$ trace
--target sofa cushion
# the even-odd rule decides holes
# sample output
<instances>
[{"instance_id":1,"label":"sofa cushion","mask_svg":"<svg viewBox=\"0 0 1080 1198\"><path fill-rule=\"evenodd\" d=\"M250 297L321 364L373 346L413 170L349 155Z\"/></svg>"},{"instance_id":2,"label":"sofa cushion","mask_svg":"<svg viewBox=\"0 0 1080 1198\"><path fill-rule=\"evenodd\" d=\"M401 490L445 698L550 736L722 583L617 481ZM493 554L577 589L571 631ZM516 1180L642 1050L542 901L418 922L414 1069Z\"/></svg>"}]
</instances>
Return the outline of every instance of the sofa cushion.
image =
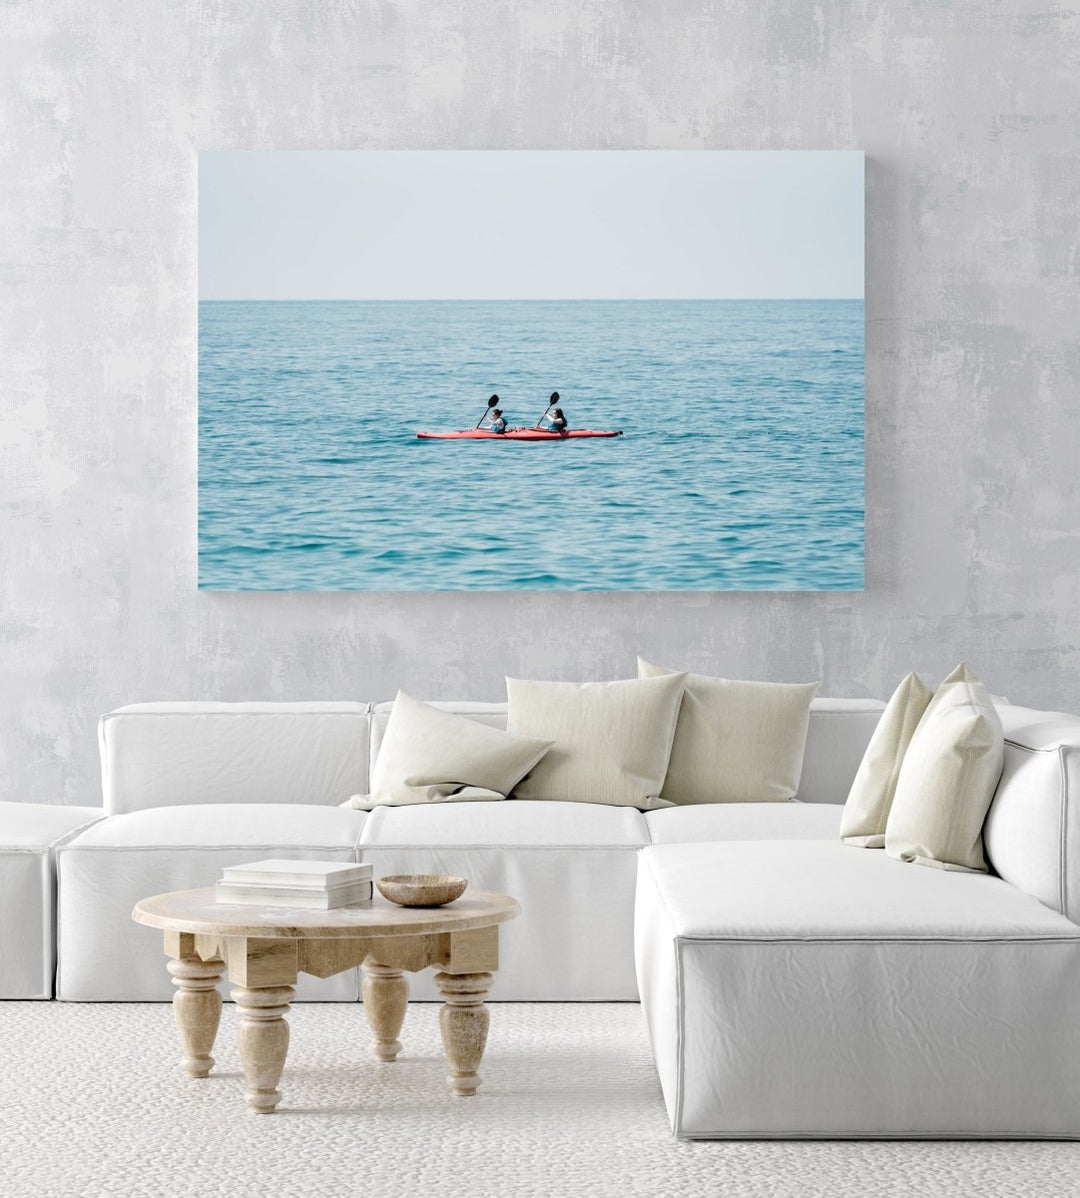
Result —
<instances>
[{"instance_id":1,"label":"sofa cushion","mask_svg":"<svg viewBox=\"0 0 1080 1198\"><path fill-rule=\"evenodd\" d=\"M1003 727L987 689L964 664L960 664L939 686L921 719L903 759L885 830L885 853L901 860L940 869L986 872L981 830L1003 768Z\"/></svg>"},{"instance_id":2,"label":"sofa cushion","mask_svg":"<svg viewBox=\"0 0 1080 1198\"><path fill-rule=\"evenodd\" d=\"M373 846L481 846L568 847L581 848L608 846L638 848L650 843L646 817L638 810L604 805L537 800L521 801L512 799L498 804L429 805L401 808L377 808L369 813L360 838L361 849Z\"/></svg>"},{"instance_id":3,"label":"sofa cushion","mask_svg":"<svg viewBox=\"0 0 1080 1198\"><path fill-rule=\"evenodd\" d=\"M463 716L490 727L506 730L508 706L506 702L492 702L423 700L430 706L442 711ZM376 703L372 708L370 743L372 773L394 706L394 701Z\"/></svg>"},{"instance_id":4,"label":"sofa cushion","mask_svg":"<svg viewBox=\"0 0 1080 1198\"><path fill-rule=\"evenodd\" d=\"M102 819L105 815L103 808L95 807L13 802L0 802L0 852L36 851L57 845L89 825Z\"/></svg>"},{"instance_id":5,"label":"sofa cushion","mask_svg":"<svg viewBox=\"0 0 1080 1198\"><path fill-rule=\"evenodd\" d=\"M797 798L808 803L842 804L885 705L877 699L815 698L811 704L806 745ZM507 704L460 701L438 701L431 705L498 728L506 728ZM378 704L373 709L371 732L372 769L393 705L387 702Z\"/></svg>"},{"instance_id":6,"label":"sofa cushion","mask_svg":"<svg viewBox=\"0 0 1080 1198\"><path fill-rule=\"evenodd\" d=\"M399 690L371 775L371 794L351 796L350 806L364 810L380 805L502 800L552 746L550 741L522 737L417 700Z\"/></svg>"},{"instance_id":7,"label":"sofa cushion","mask_svg":"<svg viewBox=\"0 0 1080 1198\"><path fill-rule=\"evenodd\" d=\"M798 790L808 728L809 709L820 683L796 684L745 681L687 673L684 695L661 797L677 804L732 802L780 802L792 799ZM672 672L638 658L638 671L641 678L662 677Z\"/></svg>"},{"instance_id":8,"label":"sofa cushion","mask_svg":"<svg viewBox=\"0 0 1080 1198\"><path fill-rule=\"evenodd\" d=\"M68 846L73 850L139 848L197 847L224 848L324 847L353 850L358 844L367 813L333 807L274 804L255 810L248 804L205 804L192 806L155 808L111 817L88 828Z\"/></svg>"},{"instance_id":9,"label":"sofa cushion","mask_svg":"<svg viewBox=\"0 0 1080 1198\"><path fill-rule=\"evenodd\" d=\"M938 939L943 940L1035 936L1080 938L1080 928L998 877L914 869L884 854L854 852L837 840L821 840L662 845L645 850L643 858L656 873L676 935L687 937L790 938Z\"/></svg>"},{"instance_id":10,"label":"sofa cushion","mask_svg":"<svg viewBox=\"0 0 1080 1198\"><path fill-rule=\"evenodd\" d=\"M675 674L655 678L583 683L541 682L508 678L508 729L517 734L554 741L553 746L528 777L514 789L518 799L590 802L647 809L666 805L659 797L666 773L686 676Z\"/></svg>"},{"instance_id":11,"label":"sofa cushion","mask_svg":"<svg viewBox=\"0 0 1080 1198\"><path fill-rule=\"evenodd\" d=\"M168 891L213 885L224 867L272 857L356 862L357 845L366 817L363 813L340 808L291 805L212 804L147 810L112 817L87 830L58 851L59 953L58 998L83 1001L166 1000L173 992L162 951L161 936L131 921L131 909L140 898ZM301 976L297 993L300 999L356 1000L359 989L355 970L324 979Z\"/></svg>"},{"instance_id":12,"label":"sofa cushion","mask_svg":"<svg viewBox=\"0 0 1080 1198\"><path fill-rule=\"evenodd\" d=\"M755 840L832 839L838 834L841 808L830 804L808 804L794 801L789 803L733 803L693 805L646 813L645 818L652 844Z\"/></svg>"},{"instance_id":13,"label":"sofa cushion","mask_svg":"<svg viewBox=\"0 0 1080 1198\"><path fill-rule=\"evenodd\" d=\"M841 821L841 838L853 847L884 848L887 821L904 757L917 727L934 693L912 671L900 683L891 697L868 745L846 800Z\"/></svg>"},{"instance_id":14,"label":"sofa cushion","mask_svg":"<svg viewBox=\"0 0 1080 1198\"><path fill-rule=\"evenodd\" d=\"M912 868L881 853L857 852L836 841L654 846L641 852L635 913L636 958L641 998L672 1128L682 1137L778 1138L1075 1136L1080 1121L1080 928L996 877Z\"/></svg>"},{"instance_id":15,"label":"sofa cushion","mask_svg":"<svg viewBox=\"0 0 1080 1198\"><path fill-rule=\"evenodd\" d=\"M158 702L126 706L104 716L99 725L104 803L109 815L153 807L221 803L336 805L368 789L370 704L341 702L279 703L234 703Z\"/></svg>"}]
</instances>

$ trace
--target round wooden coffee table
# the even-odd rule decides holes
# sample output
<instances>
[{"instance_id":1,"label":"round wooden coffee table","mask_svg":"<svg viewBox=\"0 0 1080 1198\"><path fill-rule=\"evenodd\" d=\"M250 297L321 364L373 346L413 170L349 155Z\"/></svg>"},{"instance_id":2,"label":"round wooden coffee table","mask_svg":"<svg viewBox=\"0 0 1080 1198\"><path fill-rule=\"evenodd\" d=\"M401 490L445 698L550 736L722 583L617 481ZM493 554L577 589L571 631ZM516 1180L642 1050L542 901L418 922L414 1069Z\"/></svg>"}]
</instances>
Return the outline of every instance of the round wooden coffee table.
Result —
<instances>
[{"instance_id":1,"label":"round wooden coffee table","mask_svg":"<svg viewBox=\"0 0 1080 1198\"><path fill-rule=\"evenodd\" d=\"M498 925L521 914L518 902L506 895L469 888L461 898L442 908L401 908L376 897L371 905L322 911L218 904L213 887L167 893L140 900L131 914L136 922L163 930L169 971L177 988L173 1008L183 1050L182 1067L192 1077L207 1077L214 1063L210 1054L219 1024L222 999L216 985L227 971L239 1012L238 1046L246 1083L246 1101L256 1112L269 1113L276 1109L289 1038L287 1015L299 972L325 977L363 965L363 1008L374 1034L373 1053L377 1060L391 1063L402 1049L398 1039L408 1004L408 984L403 974L438 965L436 980L445 1003L439 1015L452 1093L471 1096L480 1084L478 1069L486 1041L490 1013L483 1004L498 965Z\"/></svg>"}]
</instances>

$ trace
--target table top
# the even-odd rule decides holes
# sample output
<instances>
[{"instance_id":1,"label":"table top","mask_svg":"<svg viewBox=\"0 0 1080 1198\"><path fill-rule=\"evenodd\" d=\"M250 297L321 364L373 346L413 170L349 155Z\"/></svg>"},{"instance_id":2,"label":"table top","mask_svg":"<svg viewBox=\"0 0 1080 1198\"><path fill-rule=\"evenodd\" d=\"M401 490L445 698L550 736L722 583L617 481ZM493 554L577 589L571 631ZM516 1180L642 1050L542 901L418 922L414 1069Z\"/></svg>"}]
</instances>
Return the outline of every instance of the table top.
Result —
<instances>
[{"instance_id":1,"label":"table top","mask_svg":"<svg viewBox=\"0 0 1080 1198\"><path fill-rule=\"evenodd\" d=\"M510 896L469 887L459 899L440 908L403 908L376 896L370 905L337 908L327 911L284 907L225 904L216 901L214 887L163 893L139 901L132 912L132 919L141 924L170 931L227 936L300 939L325 939L456 932L491 926L515 918L520 914L520 905Z\"/></svg>"}]
</instances>

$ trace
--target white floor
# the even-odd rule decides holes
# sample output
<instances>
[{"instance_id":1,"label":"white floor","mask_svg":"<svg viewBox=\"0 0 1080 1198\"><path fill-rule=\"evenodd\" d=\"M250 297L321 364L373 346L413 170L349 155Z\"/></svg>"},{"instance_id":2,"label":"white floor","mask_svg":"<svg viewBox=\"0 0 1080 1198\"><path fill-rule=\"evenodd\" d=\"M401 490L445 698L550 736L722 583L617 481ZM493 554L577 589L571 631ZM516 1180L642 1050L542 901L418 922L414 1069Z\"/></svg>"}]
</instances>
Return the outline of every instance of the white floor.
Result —
<instances>
[{"instance_id":1,"label":"white floor","mask_svg":"<svg viewBox=\"0 0 1080 1198\"><path fill-rule=\"evenodd\" d=\"M639 1008L631 1004L495 1004L482 1090L475 1099L455 1099L445 1090L435 1004L415 1004L406 1023L404 1056L393 1066L380 1066L367 1056L367 1032L360 1006L312 1003L293 1008L291 1046L279 1112L268 1117L249 1114L243 1104L231 1004L225 1009L212 1078L193 1082L180 1074L170 1008L166 1005L0 1003L0 1193L5 1198L94 1198L116 1194L138 1198L281 1198L348 1195L358 1198L559 1198L563 1196L712 1198L892 1196L1075 1196L1080 1190L1080 1143L681 1143L671 1139Z\"/></svg>"}]
</instances>

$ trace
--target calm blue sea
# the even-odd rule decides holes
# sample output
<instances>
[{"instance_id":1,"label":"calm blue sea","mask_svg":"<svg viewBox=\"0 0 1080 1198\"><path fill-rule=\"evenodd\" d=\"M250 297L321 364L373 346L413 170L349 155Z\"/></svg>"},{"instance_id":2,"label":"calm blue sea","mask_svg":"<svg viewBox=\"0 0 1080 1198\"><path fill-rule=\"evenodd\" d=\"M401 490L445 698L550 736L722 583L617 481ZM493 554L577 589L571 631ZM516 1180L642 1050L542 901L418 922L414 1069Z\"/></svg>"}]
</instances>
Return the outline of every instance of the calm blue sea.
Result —
<instances>
[{"instance_id":1,"label":"calm blue sea","mask_svg":"<svg viewBox=\"0 0 1080 1198\"><path fill-rule=\"evenodd\" d=\"M862 301L204 302L200 304L199 578L202 589L659 590L860 589L864 562L864 321ZM572 427L623 429L622 438L548 443L420 442L416 431L471 428L495 391L511 424L534 424L554 389Z\"/></svg>"}]
</instances>

